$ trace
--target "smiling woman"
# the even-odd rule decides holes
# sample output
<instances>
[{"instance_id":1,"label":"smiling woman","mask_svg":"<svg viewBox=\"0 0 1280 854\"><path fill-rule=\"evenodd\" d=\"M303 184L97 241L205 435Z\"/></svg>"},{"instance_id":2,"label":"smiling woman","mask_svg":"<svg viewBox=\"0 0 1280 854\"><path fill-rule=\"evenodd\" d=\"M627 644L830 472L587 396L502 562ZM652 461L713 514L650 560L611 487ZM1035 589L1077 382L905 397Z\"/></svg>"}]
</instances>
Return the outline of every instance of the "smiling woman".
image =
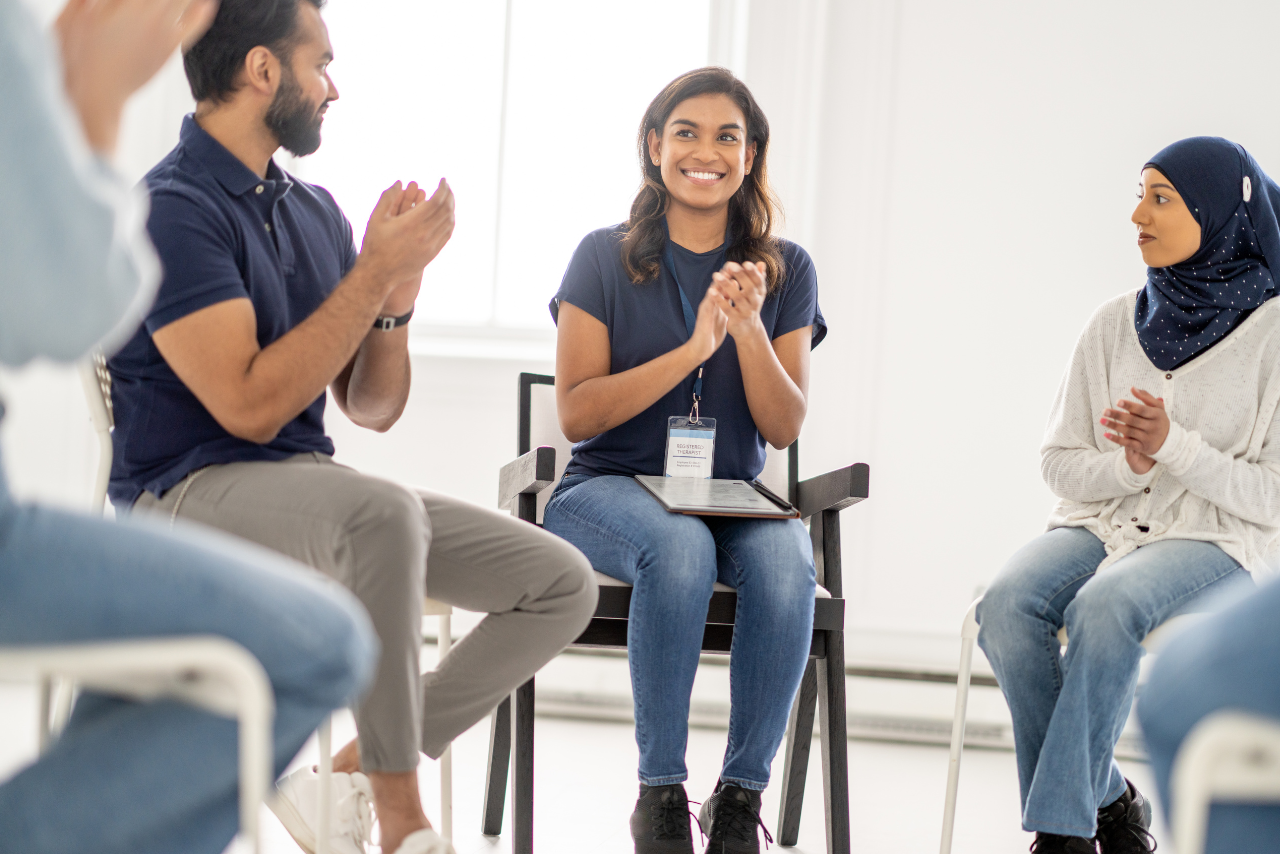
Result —
<instances>
[{"instance_id":1,"label":"smiling woman","mask_svg":"<svg viewBox=\"0 0 1280 854\"><path fill-rule=\"evenodd\" d=\"M808 536L800 521L686 516L668 513L641 488L633 475L687 475L689 459L665 455L667 446L691 427L714 432L714 452L698 459L697 476L750 480L761 474L767 443L782 449L796 440L807 412L810 349L826 335L813 264L803 248L771 235L776 210L766 177L769 124L745 85L724 68L702 68L669 83L645 111L636 139L644 181L626 223L590 232L576 250L550 308L558 323L556 395L563 433L579 442L545 513L545 528L578 546L598 571L633 585L628 653L634 693L641 790L630 824L637 854L692 854L684 756L690 696L714 582L736 588L739 602L731 664L730 746L716 787L699 816L712 854L753 854L759 850L760 803L809 652L816 574Z\"/></svg>"}]
</instances>

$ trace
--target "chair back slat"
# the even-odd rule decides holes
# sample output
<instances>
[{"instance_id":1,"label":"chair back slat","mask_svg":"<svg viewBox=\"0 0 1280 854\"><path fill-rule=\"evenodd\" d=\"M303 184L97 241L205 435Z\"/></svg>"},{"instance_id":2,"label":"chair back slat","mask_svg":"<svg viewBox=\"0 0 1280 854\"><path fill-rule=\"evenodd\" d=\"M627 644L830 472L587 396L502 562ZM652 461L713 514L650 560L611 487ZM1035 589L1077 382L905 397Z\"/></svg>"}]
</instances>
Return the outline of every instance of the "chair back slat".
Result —
<instances>
[{"instance_id":1,"label":"chair back slat","mask_svg":"<svg viewBox=\"0 0 1280 854\"><path fill-rule=\"evenodd\" d=\"M539 446L550 446L556 449L556 483L563 474L572 453L572 444L561 432L557 413L554 380L551 376L522 373L520 377L521 399L520 449L521 454ZM778 450L767 445L766 462L759 478L766 487L783 497L789 497L794 480L791 449ZM545 506L554 489L554 485L539 494L537 504L537 522L542 523ZM523 444L527 435L528 445Z\"/></svg>"},{"instance_id":2,"label":"chair back slat","mask_svg":"<svg viewBox=\"0 0 1280 854\"><path fill-rule=\"evenodd\" d=\"M572 444L561 432L558 420L553 377L524 374L521 378L532 377L533 381L529 386L529 411L520 415L528 418L529 449L543 446L553 447L556 451L555 482L559 481L572 455ZM554 489L555 483L537 495L537 524L542 524L545 507Z\"/></svg>"}]
</instances>

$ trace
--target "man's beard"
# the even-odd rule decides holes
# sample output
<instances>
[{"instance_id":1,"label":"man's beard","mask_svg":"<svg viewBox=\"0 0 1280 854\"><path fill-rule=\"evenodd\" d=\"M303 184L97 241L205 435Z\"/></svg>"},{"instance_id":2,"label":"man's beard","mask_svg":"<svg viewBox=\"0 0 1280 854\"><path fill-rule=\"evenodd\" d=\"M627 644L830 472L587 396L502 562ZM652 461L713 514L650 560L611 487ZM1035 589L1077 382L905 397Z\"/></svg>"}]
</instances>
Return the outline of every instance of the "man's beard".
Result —
<instances>
[{"instance_id":1,"label":"man's beard","mask_svg":"<svg viewBox=\"0 0 1280 854\"><path fill-rule=\"evenodd\" d=\"M281 146L296 156L301 157L314 153L321 146L321 128L324 118L319 109L306 100L291 69L284 65L282 69L281 83L265 116L265 125L275 136Z\"/></svg>"}]
</instances>

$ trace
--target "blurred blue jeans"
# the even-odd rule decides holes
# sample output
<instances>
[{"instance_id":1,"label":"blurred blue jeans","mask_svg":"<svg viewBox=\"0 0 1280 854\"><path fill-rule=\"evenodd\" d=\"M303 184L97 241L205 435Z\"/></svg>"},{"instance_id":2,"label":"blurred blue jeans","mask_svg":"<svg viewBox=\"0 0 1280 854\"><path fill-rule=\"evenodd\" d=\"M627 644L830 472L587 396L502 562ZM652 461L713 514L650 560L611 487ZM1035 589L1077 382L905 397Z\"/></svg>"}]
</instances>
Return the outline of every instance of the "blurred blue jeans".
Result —
<instances>
[{"instance_id":1,"label":"blurred blue jeans","mask_svg":"<svg viewBox=\"0 0 1280 854\"><path fill-rule=\"evenodd\" d=\"M758 792L768 787L771 763L786 731L790 709L808 660L811 643L816 571L809 536L800 521L687 516L668 512L630 476L565 476L546 507L544 527L580 548L597 571L632 584L628 639L641 783L652 786L684 782L690 696L699 658L710 596L716 580L737 589L738 600L730 662L731 700L730 727L721 780Z\"/></svg>"},{"instance_id":2,"label":"blurred blue jeans","mask_svg":"<svg viewBox=\"0 0 1280 854\"><path fill-rule=\"evenodd\" d=\"M0 645L35 645L205 634L226 637L246 647L264 666L275 693L274 768L278 776L329 712L355 700L370 680L379 644L366 615L351 593L316 573L260 548L192 525L169 532L162 525L129 519L114 523L11 501L0 462ZM172 701L137 703L101 695L83 694L66 729L49 752L0 787L0 850L39 854L178 854L221 854L239 828L237 723Z\"/></svg>"},{"instance_id":3,"label":"blurred blue jeans","mask_svg":"<svg viewBox=\"0 0 1280 854\"><path fill-rule=\"evenodd\" d=\"M1159 624L1181 611L1193 610L1203 595L1249 579L1249 574L1215 544L1188 540L1163 540L1137 549L1098 574L1097 567L1107 557L1101 540L1083 528L1058 528L1041 535L1016 553L987 590L978 608L979 644L988 657L1011 710L1025 830L1083 837L1095 836L1097 810L1122 796L1126 784L1112 753L1127 720L1136 688L1144 637ZM1055 635L1065 625L1069 642L1064 654Z\"/></svg>"},{"instance_id":4,"label":"blurred blue jeans","mask_svg":"<svg viewBox=\"0 0 1280 854\"><path fill-rule=\"evenodd\" d=\"M1270 580L1248 597L1230 596L1223 611L1175 636L1157 658L1138 704L1138 712L1166 815L1171 814L1170 775L1177 750L1192 727L1208 714L1225 708L1280 719L1280 584ZM1280 848L1280 805L1217 804L1212 806L1206 841L1205 854L1263 854Z\"/></svg>"}]
</instances>

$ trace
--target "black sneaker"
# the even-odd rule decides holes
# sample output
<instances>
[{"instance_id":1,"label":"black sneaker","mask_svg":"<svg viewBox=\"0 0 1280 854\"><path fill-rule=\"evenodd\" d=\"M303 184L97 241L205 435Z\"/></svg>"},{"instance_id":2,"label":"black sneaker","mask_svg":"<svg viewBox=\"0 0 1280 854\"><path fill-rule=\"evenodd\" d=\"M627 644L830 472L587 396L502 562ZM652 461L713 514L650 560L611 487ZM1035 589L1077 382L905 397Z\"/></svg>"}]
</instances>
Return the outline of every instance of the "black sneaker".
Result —
<instances>
[{"instance_id":1,"label":"black sneaker","mask_svg":"<svg viewBox=\"0 0 1280 854\"><path fill-rule=\"evenodd\" d=\"M639 797L630 820L630 826L636 854L693 854L693 848L689 804L683 784L677 784L651 787L641 784Z\"/></svg>"},{"instance_id":2,"label":"black sneaker","mask_svg":"<svg viewBox=\"0 0 1280 854\"><path fill-rule=\"evenodd\" d=\"M1118 800L1098 811L1098 830L1097 837L1101 854L1149 854L1156 850L1156 841L1149 832L1152 821L1152 808L1150 803L1131 782L1126 780L1127 788Z\"/></svg>"},{"instance_id":3,"label":"black sneaker","mask_svg":"<svg viewBox=\"0 0 1280 854\"><path fill-rule=\"evenodd\" d=\"M1096 854L1096 850L1094 840L1080 837L1068 836L1037 832L1035 839L1029 849L1032 854Z\"/></svg>"},{"instance_id":4,"label":"black sneaker","mask_svg":"<svg viewBox=\"0 0 1280 854\"><path fill-rule=\"evenodd\" d=\"M762 828L767 844L774 841L760 818L761 793L743 789L735 785L719 782L710 798L702 806L699 816L700 827L709 840L705 854L756 854L760 851L757 827Z\"/></svg>"}]
</instances>

